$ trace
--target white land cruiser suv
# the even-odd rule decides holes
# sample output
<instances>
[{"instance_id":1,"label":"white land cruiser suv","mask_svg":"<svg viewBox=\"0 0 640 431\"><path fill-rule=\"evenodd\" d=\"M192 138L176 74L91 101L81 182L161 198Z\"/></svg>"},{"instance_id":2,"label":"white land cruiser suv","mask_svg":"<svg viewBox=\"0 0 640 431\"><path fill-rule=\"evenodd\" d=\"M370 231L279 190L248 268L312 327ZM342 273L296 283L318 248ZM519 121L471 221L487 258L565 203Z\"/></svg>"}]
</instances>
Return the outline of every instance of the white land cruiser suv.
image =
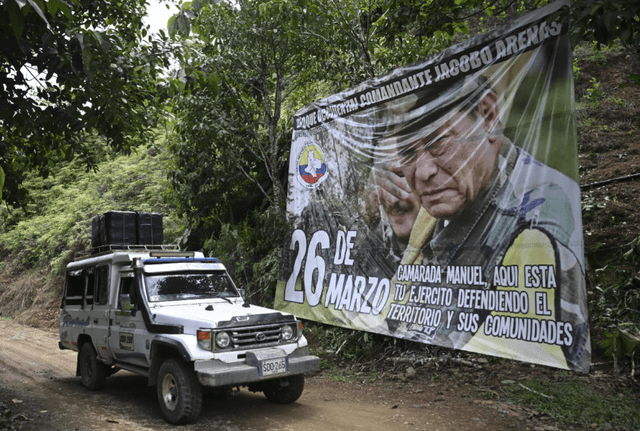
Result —
<instances>
[{"instance_id":1,"label":"white land cruiser suv","mask_svg":"<svg viewBox=\"0 0 640 431\"><path fill-rule=\"evenodd\" d=\"M301 395L304 385L304 373L319 369L319 358L311 355L299 321L292 315L248 304L235 286L224 267L217 259L205 258L202 253L163 250L153 251L145 247L123 246L121 250L113 250L72 262L68 264L59 325L61 349L78 351L77 374L88 390L100 390L105 384L106 377L121 369L147 376L149 385L156 385L161 414L168 423L176 424L193 423L201 412L203 386L227 390L233 387L247 386L250 391L262 391L271 402L284 404L296 401Z\"/></svg>"}]
</instances>

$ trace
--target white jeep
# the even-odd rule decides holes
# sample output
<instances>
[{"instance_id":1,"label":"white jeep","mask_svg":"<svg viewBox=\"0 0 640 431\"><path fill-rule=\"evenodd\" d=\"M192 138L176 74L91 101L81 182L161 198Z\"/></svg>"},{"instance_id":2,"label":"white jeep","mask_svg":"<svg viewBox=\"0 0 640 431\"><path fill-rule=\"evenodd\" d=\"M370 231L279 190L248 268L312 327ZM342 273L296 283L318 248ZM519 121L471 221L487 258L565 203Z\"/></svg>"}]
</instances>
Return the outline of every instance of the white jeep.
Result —
<instances>
[{"instance_id":1,"label":"white jeep","mask_svg":"<svg viewBox=\"0 0 640 431\"><path fill-rule=\"evenodd\" d=\"M146 376L150 385L156 385L160 409L165 420L173 425L195 422L201 410L203 386L223 390L246 385L250 391L262 391L271 402L283 404L294 402L301 396L304 386L304 373L319 369L319 358L311 355L299 321L292 315L248 304L229 276L225 268L217 259L205 258L202 253L173 250L150 250L145 247L124 246L119 250L110 250L68 264L60 318L60 348L78 351L77 373L86 389L99 390L105 385L106 377L122 369Z\"/></svg>"}]
</instances>

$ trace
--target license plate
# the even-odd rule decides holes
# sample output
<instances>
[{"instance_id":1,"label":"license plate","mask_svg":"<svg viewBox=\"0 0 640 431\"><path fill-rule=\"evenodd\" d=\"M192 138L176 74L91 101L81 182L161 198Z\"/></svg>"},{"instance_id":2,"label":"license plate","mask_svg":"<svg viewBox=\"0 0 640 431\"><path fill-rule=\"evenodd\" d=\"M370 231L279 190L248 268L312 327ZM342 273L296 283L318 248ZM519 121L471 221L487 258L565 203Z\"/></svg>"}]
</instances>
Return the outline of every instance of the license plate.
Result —
<instances>
[{"instance_id":1,"label":"license plate","mask_svg":"<svg viewBox=\"0 0 640 431\"><path fill-rule=\"evenodd\" d=\"M285 373L288 371L288 361L286 357L284 358L270 359L259 361L260 376L263 377L268 376Z\"/></svg>"}]
</instances>

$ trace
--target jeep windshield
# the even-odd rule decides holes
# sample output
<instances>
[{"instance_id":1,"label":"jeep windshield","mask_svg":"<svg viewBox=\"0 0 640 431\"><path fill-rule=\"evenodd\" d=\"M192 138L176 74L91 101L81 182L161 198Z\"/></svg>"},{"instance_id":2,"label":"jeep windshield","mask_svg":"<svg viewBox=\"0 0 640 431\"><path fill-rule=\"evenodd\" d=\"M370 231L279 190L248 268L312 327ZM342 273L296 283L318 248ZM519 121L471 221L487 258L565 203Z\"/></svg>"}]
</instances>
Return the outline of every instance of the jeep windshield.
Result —
<instances>
[{"instance_id":1,"label":"jeep windshield","mask_svg":"<svg viewBox=\"0 0 640 431\"><path fill-rule=\"evenodd\" d=\"M145 275L145 280L149 302L175 301L179 300L202 299L238 297L239 295L232 281L225 272L199 273L181 273L171 273L149 274Z\"/></svg>"}]
</instances>

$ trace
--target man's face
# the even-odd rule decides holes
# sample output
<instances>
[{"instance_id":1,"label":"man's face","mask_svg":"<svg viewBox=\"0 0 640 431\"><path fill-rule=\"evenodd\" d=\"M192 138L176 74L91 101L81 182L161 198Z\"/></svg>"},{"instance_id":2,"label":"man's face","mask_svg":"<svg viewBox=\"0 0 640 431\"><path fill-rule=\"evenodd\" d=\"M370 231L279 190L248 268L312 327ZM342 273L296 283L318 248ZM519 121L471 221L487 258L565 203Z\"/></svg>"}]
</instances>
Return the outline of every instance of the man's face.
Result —
<instances>
[{"instance_id":1,"label":"man's face","mask_svg":"<svg viewBox=\"0 0 640 431\"><path fill-rule=\"evenodd\" d=\"M401 169L410 187L428 213L437 218L451 219L470 206L481 190L489 184L498 151L498 144L488 141L487 125L481 116L477 121L464 114L457 113L430 135L405 147L400 150Z\"/></svg>"}]
</instances>

